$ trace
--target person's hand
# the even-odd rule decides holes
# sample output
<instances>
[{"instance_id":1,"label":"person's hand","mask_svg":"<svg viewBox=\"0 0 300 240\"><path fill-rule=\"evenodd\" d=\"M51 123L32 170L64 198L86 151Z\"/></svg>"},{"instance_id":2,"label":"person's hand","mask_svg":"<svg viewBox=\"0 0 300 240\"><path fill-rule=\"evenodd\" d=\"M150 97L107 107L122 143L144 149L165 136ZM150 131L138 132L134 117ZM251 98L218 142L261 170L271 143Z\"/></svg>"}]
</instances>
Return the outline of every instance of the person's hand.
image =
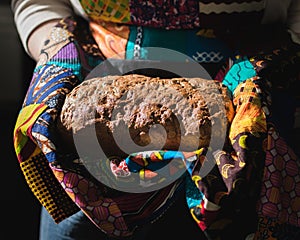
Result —
<instances>
[{"instance_id":1,"label":"person's hand","mask_svg":"<svg viewBox=\"0 0 300 240\"><path fill-rule=\"evenodd\" d=\"M54 140L51 131L55 131L50 126L54 124L64 102L65 96L77 85L84 80L85 76L97 65L104 59L101 53L93 39L89 31L88 23L80 19L74 19L70 17L62 20L52 27L39 55L37 64L34 70L33 76L25 98L20 116L26 108L33 112L32 109L44 109L43 114L35 114L35 120L33 116L30 121L35 122L30 129L31 133L31 138L36 140L42 150L50 162L56 158L52 144ZM47 145L43 140L45 136L49 142ZM46 145L49 149L46 152Z\"/></svg>"}]
</instances>

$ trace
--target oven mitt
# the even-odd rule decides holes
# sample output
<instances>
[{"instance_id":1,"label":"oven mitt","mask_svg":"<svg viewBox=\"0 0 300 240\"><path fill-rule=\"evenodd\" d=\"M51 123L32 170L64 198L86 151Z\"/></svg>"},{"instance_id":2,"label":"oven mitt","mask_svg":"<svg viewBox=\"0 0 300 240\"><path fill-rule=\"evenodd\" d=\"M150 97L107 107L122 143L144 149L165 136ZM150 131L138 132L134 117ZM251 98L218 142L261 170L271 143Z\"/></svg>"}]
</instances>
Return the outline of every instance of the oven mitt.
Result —
<instances>
[{"instance_id":1,"label":"oven mitt","mask_svg":"<svg viewBox=\"0 0 300 240\"><path fill-rule=\"evenodd\" d=\"M63 143L59 143L60 139L56 132L56 120L59 115L66 96L73 88L83 81L87 74L104 59L96 44L91 36L88 23L80 19L70 17L62 20L50 30L49 38L45 42L38 62L34 70L33 76L21 109L18 116L14 132L14 146L21 168L32 191L57 223L81 209L103 231L113 235L114 230L118 236L126 236L130 233L117 205L112 199L103 197L104 190L100 184L96 185L89 177L90 175L76 157L75 153L65 154ZM85 184L78 182L78 179L83 179ZM88 196L95 196L91 200Z\"/></svg>"},{"instance_id":2,"label":"oven mitt","mask_svg":"<svg viewBox=\"0 0 300 240\"><path fill-rule=\"evenodd\" d=\"M295 124L295 111L300 105L299 99L300 73L300 45L293 44L288 47L275 50L268 54L254 56L251 60L260 78L260 85L267 84L269 89L263 89L260 95L264 97L266 103L263 107L266 114L267 130L267 135L264 141L265 156L261 187L259 198L257 203L258 225L254 236L254 240L265 239L280 239L283 237L295 240L299 238L300 234L300 218L299 214L300 210L299 205L300 193L295 189L299 189L300 183L297 178L300 174L300 160L296 140L293 136L295 133L294 122Z\"/></svg>"},{"instance_id":3,"label":"oven mitt","mask_svg":"<svg viewBox=\"0 0 300 240\"><path fill-rule=\"evenodd\" d=\"M196 166L202 163L194 163L191 174L195 184L203 195L202 200L190 208L193 217L201 229L207 235L208 239L215 239L244 238L252 233L256 239L265 239L286 234L293 239L299 235L300 229L297 202L300 196L293 191L300 184L294 177L292 181L291 176L298 176L300 167L299 159L284 137L280 134L282 130L278 127L274 113L275 106L271 103L277 90L294 92L293 87L299 85L299 70L300 62L299 48L290 47L251 57L237 56L232 65L224 77L223 82L231 92L236 113L231 125L229 133L230 144L225 146L223 150L214 152L216 167L204 178L197 176ZM292 106L283 106L281 113L286 116L285 112ZM284 192L280 193L281 186L285 188ZM287 202L292 203L292 207L286 206ZM248 219L251 225L242 221ZM287 189L291 184L294 189Z\"/></svg>"}]
</instances>

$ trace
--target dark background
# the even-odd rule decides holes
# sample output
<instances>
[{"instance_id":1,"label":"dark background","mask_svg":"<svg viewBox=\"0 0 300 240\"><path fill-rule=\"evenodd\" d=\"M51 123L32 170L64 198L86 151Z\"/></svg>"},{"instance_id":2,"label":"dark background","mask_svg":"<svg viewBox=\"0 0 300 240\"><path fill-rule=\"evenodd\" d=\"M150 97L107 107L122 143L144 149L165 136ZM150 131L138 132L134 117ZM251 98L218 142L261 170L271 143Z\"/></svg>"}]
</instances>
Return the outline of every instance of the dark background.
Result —
<instances>
[{"instance_id":1,"label":"dark background","mask_svg":"<svg viewBox=\"0 0 300 240\"><path fill-rule=\"evenodd\" d=\"M40 206L33 194L26 184L25 180L19 166L13 147L13 130L16 120L17 115L30 80L32 71L34 67L34 62L27 56L22 47L17 34L14 23L9 0L0 0L0 57L1 83L0 106L0 117L1 161L2 165L1 170L1 205L2 227L1 235L6 237L6 239L25 239L34 240L38 239L39 214Z\"/></svg>"}]
</instances>

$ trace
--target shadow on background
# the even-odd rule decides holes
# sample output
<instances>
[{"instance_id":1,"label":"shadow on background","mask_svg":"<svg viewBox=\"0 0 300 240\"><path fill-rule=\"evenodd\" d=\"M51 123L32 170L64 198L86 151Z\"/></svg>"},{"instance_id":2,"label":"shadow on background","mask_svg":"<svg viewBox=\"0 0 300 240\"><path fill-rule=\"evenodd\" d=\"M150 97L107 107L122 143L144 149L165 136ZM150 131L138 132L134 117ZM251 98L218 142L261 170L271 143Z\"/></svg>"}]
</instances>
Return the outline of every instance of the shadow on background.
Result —
<instances>
[{"instance_id":1,"label":"shadow on background","mask_svg":"<svg viewBox=\"0 0 300 240\"><path fill-rule=\"evenodd\" d=\"M13 131L17 116L27 89L35 63L28 57L22 48L15 28L9 0L1 0L0 5L0 65L1 75L0 114L0 133L2 165L1 178L1 215L3 224L1 224L2 228L1 234L7 239L23 239L38 240L38 235L40 205L27 185L24 177L19 165L13 146Z\"/></svg>"},{"instance_id":2,"label":"shadow on background","mask_svg":"<svg viewBox=\"0 0 300 240\"><path fill-rule=\"evenodd\" d=\"M4 163L1 176L2 188L1 192L2 206L2 218L4 225L2 223L3 234L9 238L7 239L19 239L20 235L24 239L36 240L38 237L39 213L40 209L38 202L25 182L24 176L20 169L13 147L13 129L19 106L18 104L5 104L1 101L1 112L0 125L2 130L0 135L2 150L2 163Z\"/></svg>"}]
</instances>

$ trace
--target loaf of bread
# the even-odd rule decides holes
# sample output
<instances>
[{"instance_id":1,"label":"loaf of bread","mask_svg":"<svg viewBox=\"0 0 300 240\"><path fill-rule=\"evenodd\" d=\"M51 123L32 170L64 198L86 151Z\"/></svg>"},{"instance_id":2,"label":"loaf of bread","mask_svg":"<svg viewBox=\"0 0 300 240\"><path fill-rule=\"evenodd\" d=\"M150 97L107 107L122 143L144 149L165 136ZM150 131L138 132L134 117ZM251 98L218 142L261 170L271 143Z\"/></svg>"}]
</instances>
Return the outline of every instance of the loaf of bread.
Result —
<instances>
[{"instance_id":1,"label":"loaf of bread","mask_svg":"<svg viewBox=\"0 0 300 240\"><path fill-rule=\"evenodd\" d=\"M193 151L202 147L207 147L211 144L212 138L226 138L227 131L233 116L233 105L227 88L217 81L198 78L172 78L166 79L135 74L130 74L121 76L109 76L89 79L77 86L67 95L57 123L57 127L65 148L71 151L75 150L74 136L87 140L91 139L84 130L90 128L97 137L98 144L108 157L117 155L123 157L134 152L153 150L170 150Z\"/></svg>"}]
</instances>

